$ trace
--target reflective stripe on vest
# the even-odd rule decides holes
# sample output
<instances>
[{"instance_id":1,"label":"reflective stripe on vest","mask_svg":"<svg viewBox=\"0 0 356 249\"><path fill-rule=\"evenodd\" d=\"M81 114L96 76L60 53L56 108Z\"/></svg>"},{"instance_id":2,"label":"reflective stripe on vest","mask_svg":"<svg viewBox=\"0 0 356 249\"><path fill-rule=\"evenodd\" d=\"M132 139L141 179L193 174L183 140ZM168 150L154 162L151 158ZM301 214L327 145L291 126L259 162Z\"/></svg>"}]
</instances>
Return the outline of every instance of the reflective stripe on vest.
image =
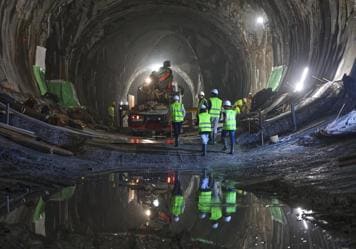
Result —
<instances>
[{"instance_id":1,"label":"reflective stripe on vest","mask_svg":"<svg viewBox=\"0 0 356 249\"><path fill-rule=\"evenodd\" d=\"M236 112L235 110L227 109L229 110L225 110L226 118L225 116L225 121L223 125L223 130L226 131L232 131L236 130Z\"/></svg>"},{"instance_id":2,"label":"reflective stripe on vest","mask_svg":"<svg viewBox=\"0 0 356 249\"><path fill-rule=\"evenodd\" d=\"M225 197L226 203L226 212L227 214L231 214L236 212L236 191L230 191L228 192L227 192Z\"/></svg>"},{"instance_id":3,"label":"reflective stripe on vest","mask_svg":"<svg viewBox=\"0 0 356 249\"><path fill-rule=\"evenodd\" d=\"M209 113L205 112L199 114L199 131L200 133L205 132L210 132L212 131L211 124L211 119L210 121L211 115Z\"/></svg>"},{"instance_id":4,"label":"reflective stripe on vest","mask_svg":"<svg viewBox=\"0 0 356 249\"><path fill-rule=\"evenodd\" d=\"M172 122L183 122L184 120L183 104L178 102L174 102L176 103L171 104L171 110Z\"/></svg>"},{"instance_id":5,"label":"reflective stripe on vest","mask_svg":"<svg viewBox=\"0 0 356 249\"><path fill-rule=\"evenodd\" d=\"M181 215L183 213L184 201L183 196L173 196L172 199L171 207L171 211L172 215L177 216Z\"/></svg>"},{"instance_id":6,"label":"reflective stripe on vest","mask_svg":"<svg viewBox=\"0 0 356 249\"><path fill-rule=\"evenodd\" d=\"M221 202L217 199L216 199L212 201L211 213L210 220L215 221L219 220L222 216L223 215L222 212Z\"/></svg>"},{"instance_id":7,"label":"reflective stripe on vest","mask_svg":"<svg viewBox=\"0 0 356 249\"><path fill-rule=\"evenodd\" d=\"M211 196L212 192L210 191L205 192L203 191L204 192L200 192L198 202L198 210L203 213L210 213L211 203Z\"/></svg>"},{"instance_id":8,"label":"reflective stripe on vest","mask_svg":"<svg viewBox=\"0 0 356 249\"><path fill-rule=\"evenodd\" d=\"M212 118L219 118L220 116L220 114L222 106L222 100L217 97L211 97L210 99L211 103L211 107L210 112L209 112Z\"/></svg>"}]
</instances>

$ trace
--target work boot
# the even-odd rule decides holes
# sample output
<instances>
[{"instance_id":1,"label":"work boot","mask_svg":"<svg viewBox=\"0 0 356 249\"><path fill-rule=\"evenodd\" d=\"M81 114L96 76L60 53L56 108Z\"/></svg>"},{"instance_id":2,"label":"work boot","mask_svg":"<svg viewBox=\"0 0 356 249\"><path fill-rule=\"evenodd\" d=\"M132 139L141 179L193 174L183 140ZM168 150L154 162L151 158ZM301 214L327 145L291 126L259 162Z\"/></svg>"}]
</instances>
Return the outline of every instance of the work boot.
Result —
<instances>
[{"instance_id":1,"label":"work boot","mask_svg":"<svg viewBox=\"0 0 356 249\"><path fill-rule=\"evenodd\" d=\"M234 144L231 144L230 153L228 154L232 154L230 155L234 154Z\"/></svg>"},{"instance_id":2,"label":"work boot","mask_svg":"<svg viewBox=\"0 0 356 249\"><path fill-rule=\"evenodd\" d=\"M178 147L179 145L178 137L176 137L175 140L175 147Z\"/></svg>"},{"instance_id":3,"label":"work boot","mask_svg":"<svg viewBox=\"0 0 356 249\"><path fill-rule=\"evenodd\" d=\"M226 152L224 151L227 151L227 140L225 139L223 139L223 142L224 146L222 150L222 151Z\"/></svg>"}]
</instances>

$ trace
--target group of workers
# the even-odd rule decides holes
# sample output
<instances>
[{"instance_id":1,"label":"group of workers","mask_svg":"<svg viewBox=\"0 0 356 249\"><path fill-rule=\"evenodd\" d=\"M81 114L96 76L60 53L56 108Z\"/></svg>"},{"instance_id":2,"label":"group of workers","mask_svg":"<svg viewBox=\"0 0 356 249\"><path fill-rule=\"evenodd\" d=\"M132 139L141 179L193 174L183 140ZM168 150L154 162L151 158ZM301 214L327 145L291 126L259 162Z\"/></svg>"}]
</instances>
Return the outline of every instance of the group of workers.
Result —
<instances>
[{"instance_id":1,"label":"group of workers","mask_svg":"<svg viewBox=\"0 0 356 249\"><path fill-rule=\"evenodd\" d=\"M198 197L198 203L197 207L199 214L200 219L208 218L212 223L212 228L217 229L219 225L220 220L224 220L226 223L230 222L234 213L236 213L237 207L237 196L238 190L236 190L233 183L226 182L222 183L222 182L214 179L210 176L204 175L200 181ZM184 212L185 206L185 202L183 194L180 185L179 177L177 177L172 193L170 208L170 211L174 222L179 222L180 218Z\"/></svg>"},{"instance_id":2,"label":"group of workers","mask_svg":"<svg viewBox=\"0 0 356 249\"><path fill-rule=\"evenodd\" d=\"M237 127L237 117L248 104L246 100L242 99L237 100L233 106L230 100L222 101L219 97L219 93L217 89L212 89L210 99L205 98L205 92L200 92L198 96L199 99L197 111L197 123L202 145L202 156L206 156L208 143L215 144L218 131L218 126L219 122L223 123L221 138L224 144L223 151L228 151L228 145L227 138L230 137L230 148L229 153L234 154L235 139ZM186 112L185 111L184 106L180 101L180 97L176 95L173 99L173 102L170 107L170 111L175 141L175 146L178 147L179 143L179 137Z\"/></svg>"}]
</instances>

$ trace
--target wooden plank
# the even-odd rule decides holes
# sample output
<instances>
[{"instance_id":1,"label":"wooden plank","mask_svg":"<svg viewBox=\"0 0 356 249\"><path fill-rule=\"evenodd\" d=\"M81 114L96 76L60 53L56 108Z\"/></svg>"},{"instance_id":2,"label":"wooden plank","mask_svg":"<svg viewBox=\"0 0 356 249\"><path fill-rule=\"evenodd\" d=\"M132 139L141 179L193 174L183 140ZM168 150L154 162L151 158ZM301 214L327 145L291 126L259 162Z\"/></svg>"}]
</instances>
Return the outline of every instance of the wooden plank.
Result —
<instances>
[{"instance_id":1,"label":"wooden plank","mask_svg":"<svg viewBox=\"0 0 356 249\"><path fill-rule=\"evenodd\" d=\"M33 138L37 138L37 137L34 132L23 129L3 123L0 122L0 127L5 129L10 130L17 133L28 136Z\"/></svg>"}]
</instances>

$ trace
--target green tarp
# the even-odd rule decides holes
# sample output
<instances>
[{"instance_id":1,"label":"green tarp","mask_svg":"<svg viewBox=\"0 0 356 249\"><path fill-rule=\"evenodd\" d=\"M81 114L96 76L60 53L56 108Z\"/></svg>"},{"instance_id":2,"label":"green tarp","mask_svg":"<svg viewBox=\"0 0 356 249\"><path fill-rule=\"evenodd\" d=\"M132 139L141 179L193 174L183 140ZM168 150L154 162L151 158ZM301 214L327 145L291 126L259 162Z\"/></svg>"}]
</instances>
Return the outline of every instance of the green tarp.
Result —
<instances>
[{"instance_id":1,"label":"green tarp","mask_svg":"<svg viewBox=\"0 0 356 249\"><path fill-rule=\"evenodd\" d=\"M272 204L270 208L270 212L272 217L272 220L276 221L282 224L284 224L283 219L283 214L282 209L280 205L280 202L276 199L272 199Z\"/></svg>"},{"instance_id":2,"label":"green tarp","mask_svg":"<svg viewBox=\"0 0 356 249\"><path fill-rule=\"evenodd\" d=\"M273 90L271 91L276 91L280 85L282 78L283 77L285 72L286 66L276 66L278 67L273 67L267 84L267 88L271 88Z\"/></svg>"},{"instance_id":3,"label":"green tarp","mask_svg":"<svg viewBox=\"0 0 356 249\"><path fill-rule=\"evenodd\" d=\"M79 107L80 105L79 101L77 97L75 89L72 83L67 81L59 80L52 80L47 82L48 93L49 92L57 96L59 100L59 104L65 107Z\"/></svg>"},{"instance_id":4,"label":"green tarp","mask_svg":"<svg viewBox=\"0 0 356 249\"><path fill-rule=\"evenodd\" d=\"M45 203L41 196L38 201L33 215L33 222L34 222L38 221L41 217L41 216L45 211Z\"/></svg>"},{"instance_id":5,"label":"green tarp","mask_svg":"<svg viewBox=\"0 0 356 249\"><path fill-rule=\"evenodd\" d=\"M47 92L48 91L47 86L45 80L45 75L44 73L39 66L34 65L33 67L33 71L36 81L37 84L40 91L41 95L45 95Z\"/></svg>"}]
</instances>

